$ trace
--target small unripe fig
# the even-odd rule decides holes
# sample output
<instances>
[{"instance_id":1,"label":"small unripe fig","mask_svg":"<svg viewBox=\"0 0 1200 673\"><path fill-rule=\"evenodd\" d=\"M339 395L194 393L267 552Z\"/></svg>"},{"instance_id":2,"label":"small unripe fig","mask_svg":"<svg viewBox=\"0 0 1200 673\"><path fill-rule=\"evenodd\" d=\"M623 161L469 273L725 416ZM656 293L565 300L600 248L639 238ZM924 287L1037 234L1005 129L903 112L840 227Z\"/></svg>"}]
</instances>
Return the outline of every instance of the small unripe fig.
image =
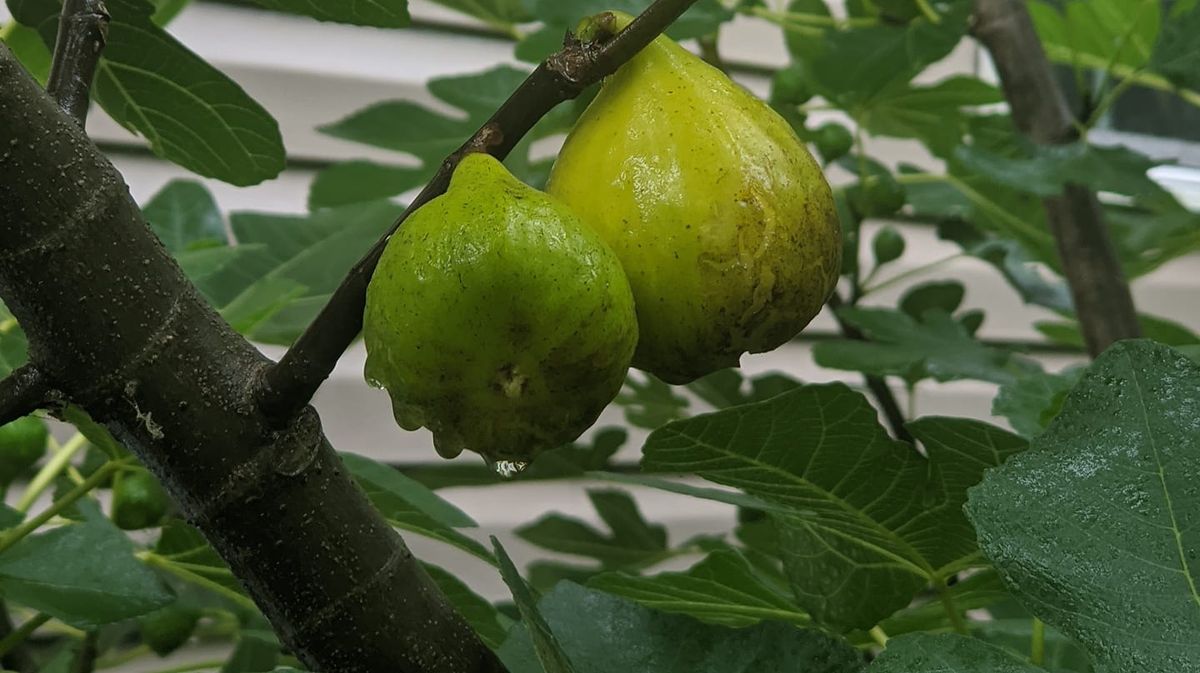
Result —
<instances>
[{"instance_id":1,"label":"small unripe fig","mask_svg":"<svg viewBox=\"0 0 1200 673\"><path fill-rule=\"evenodd\" d=\"M867 176L867 178L851 186L847 191L847 196L853 209L862 217L887 217L899 211L907 201L907 189L888 172L878 172Z\"/></svg>"},{"instance_id":2,"label":"small unripe fig","mask_svg":"<svg viewBox=\"0 0 1200 673\"><path fill-rule=\"evenodd\" d=\"M827 163L831 163L848 154L853 146L854 138L850 131L844 126L835 122L828 122L817 128L813 135L813 141L823 160Z\"/></svg>"},{"instance_id":3,"label":"small unripe fig","mask_svg":"<svg viewBox=\"0 0 1200 673\"><path fill-rule=\"evenodd\" d=\"M38 462L45 453L49 433L43 421L35 416L30 415L0 426L0 486L6 486Z\"/></svg>"},{"instance_id":4,"label":"small unripe fig","mask_svg":"<svg viewBox=\"0 0 1200 673\"><path fill-rule=\"evenodd\" d=\"M842 246L833 197L820 168L785 119L723 74L662 35L610 77L567 138L550 175L547 191L565 201L616 251L626 271L636 301L640 336L633 364L671 383L684 383L721 368L737 366L743 353L770 351L792 338L818 313L838 279ZM631 19L626 15L608 11L585 21L577 32L583 37L598 27L623 29Z\"/></svg>"},{"instance_id":5,"label":"small unripe fig","mask_svg":"<svg viewBox=\"0 0 1200 673\"><path fill-rule=\"evenodd\" d=\"M125 530L138 530L159 525L167 514L171 503L168 495L155 477L145 470L139 470L120 476L114 481L111 518L118 527Z\"/></svg>"},{"instance_id":6,"label":"small unripe fig","mask_svg":"<svg viewBox=\"0 0 1200 673\"><path fill-rule=\"evenodd\" d=\"M367 381L389 390L397 423L405 429L429 428L439 454L452 458L467 448L496 463L527 463L539 452L574 440L589 427L621 388L638 337L632 294L616 254L567 205L516 180L497 159L485 154L469 154L457 166L447 191L415 211L389 242L368 287L364 323Z\"/></svg>"}]
</instances>

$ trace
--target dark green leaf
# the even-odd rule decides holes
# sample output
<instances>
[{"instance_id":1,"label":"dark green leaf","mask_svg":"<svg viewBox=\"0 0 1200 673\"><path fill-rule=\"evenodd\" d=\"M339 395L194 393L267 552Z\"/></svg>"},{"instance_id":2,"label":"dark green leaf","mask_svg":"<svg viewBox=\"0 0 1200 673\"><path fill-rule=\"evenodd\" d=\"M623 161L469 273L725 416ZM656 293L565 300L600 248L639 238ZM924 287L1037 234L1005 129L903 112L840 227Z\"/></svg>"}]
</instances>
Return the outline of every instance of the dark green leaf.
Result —
<instances>
[{"instance_id":1,"label":"dark green leaf","mask_svg":"<svg viewBox=\"0 0 1200 673\"><path fill-rule=\"evenodd\" d=\"M214 281L222 286L220 300L232 295L223 314L249 298L265 317L249 312L250 319L235 327L248 336L268 343L290 343L317 313L348 270L389 227L402 210L397 204L385 201L327 209L305 216L242 212L231 215L232 228L240 245L261 246L262 252L221 274ZM246 316L244 308L238 315Z\"/></svg>"},{"instance_id":2,"label":"dark green leaf","mask_svg":"<svg viewBox=\"0 0 1200 673\"><path fill-rule=\"evenodd\" d=\"M278 126L274 119L235 83L173 38L151 20L156 7L143 0L106 0L106 5L111 15L105 49L97 71L92 94L109 115L122 126L145 137L156 154L201 175L212 177L240 186L252 185L276 176L284 167L285 155ZM8 6L23 24L36 28L48 46L53 44L57 32L58 0L11 0Z\"/></svg>"},{"instance_id":3,"label":"dark green leaf","mask_svg":"<svg viewBox=\"0 0 1200 673\"><path fill-rule=\"evenodd\" d=\"M499 647L505 638L512 621L501 613L490 603L478 595L454 575L436 566L424 563L422 565L449 601L478 634L485 644L494 649Z\"/></svg>"},{"instance_id":4,"label":"dark green leaf","mask_svg":"<svg viewBox=\"0 0 1200 673\"><path fill-rule=\"evenodd\" d=\"M839 313L846 321L862 330L873 341L840 340L817 343L814 347L814 360L822 366L880 375L907 376L919 366L939 381L972 379L1001 383L1011 381L1018 372L1028 369L1028 363L1003 350L985 345L974 339L965 327L945 312L935 308L926 310L918 321L905 313L888 309L862 308L842 308Z\"/></svg>"},{"instance_id":5,"label":"dark green leaf","mask_svg":"<svg viewBox=\"0 0 1200 673\"><path fill-rule=\"evenodd\" d=\"M606 567L641 567L661 560L668 551L666 530L662 526L649 524L642 517L633 499L626 492L614 490L588 490L589 499L611 532L606 534L581 521L558 514L548 514L534 523L521 527L516 531L518 536L531 543L556 552L579 555L597 559Z\"/></svg>"},{"instance_id":6,"label":"dark green leaf","mask_svg":"<svg viewBox=\"0 0 1200 673\"><path fill-rule=\"evenodd\" d=\"M586 475L590 478L604 480L622 484L648 487L668 492L721 502L739 507L783 513L789 513L788 508L736 491L701 487L648 475L638 474L625 474L606 472L591 472Z\"/></svg>"},{"instance_id":7,"label":"dark green leaf","mask_svg":"<svg viewBox=\"0 0 1200 673\"><path fill-rule=\"evenodd\" d=\"M623 388L614 401L624 409L627 422L637 427L648 429L654 429L670 421L686 416L685 412L689 404L687 399L676 394L670 386L654 376L643 372L640 377L631 374L626 380Z\"/></svg>"},{"instance_id":8,"label":"dark green leaf","mask_svg":"<svg viewBox=\"0 0 1200 673\"><path fill-rule=\"evenodd\" d=\"M886 88L872 99L861 117L864 128L872 134L922 140L935 155L945 158L959 144L968 130L967 118L963 113L963 108L1003 102L1004 98L997 88L973 77L959 76L947 79L930 86L920 86L904 83Z\"/></svg>"},{"instance_id":9,"label":"dark green leaf","mask_svg":"<svg viewBox=\"0 0 1200 673\"><path fill-rule=\"evenodd\" d=\"M1200 5L1179 2L1163 26L1161 38L1155 46L1152 58L1152 67L1177 86L1192 88L1200 88Z\"/></svg>"},{"instance_id":10,"label":"dark green leaf","mask_svg":"<svg viewBox=\"0 0 1200 673\"><path fill-rule=\"evenodd\" d=\"M770 373L752 378L745 377L737 369L724 369L705 376L687 385L688 389L697 394L701 399L717 408L725 408L764 400L801 385L799 381L785 374L779 373Z\"/></svg>"},{"instance_id":11,"label":"dark green leaf","mask_svg":"<svg viewBox=\"0 0 1200 673\"><path fill-rule=\"evenodd\" d=\"M319 3L308 0L252 0L257 4L272 10L309 16L320 20L367 26L390 28L399 28L409 25L410 19L407 7L407 0L374 0L370 2L359 2L355 0L323 0Z\"/></svg>"},{"instance_id":12,"label":"dark green leaf","mask_svg":"<svg viewBox=\"0 0 1200 673\"><path fill-rule=\"evenodd\" d=\"M20 524L25 518L25 514L4 504L0 504L0 530L8 529Z\"/></svg>"},{"instance_id":13,"label":"dark green leaf","mask_svg":"<svg viewBox=\"0 0 1200 673\"><path fill-rule=\"evenodd\" d=\"M335 207L393 197L421 185L427 174L426 170L417 168L382 165L371 161L348 161L335 164L318 172L310 188L307 205L312 209Z\"/></svg>"},{"instance_id":14,"label":"dark green leaf","mask_svg":"<svg viewBox=\"0 0 1200 673\"><path fill-rule=\"evenodd\" d=\"M1004 650L979 640L955 634L910 634L891 639L882 653L870 667L870 673L1044 673L1044 669L1031 665L1024 659Z\"/></svg>"},{"instance_id":15,"label":"dark green leaf","mask_svg":"<svg viewBox=\"0 0 1200 673\"><path fill-rule=\"evenodd\" d=\"M992 239L966 248L969 253L993 265L1018 292L1025 302L1060 312L1073 312L1073 301L1066 283L1055 277L1047 277L1041 268L1030 261L1028 255L1017 241Z\"/></svg>"},{"instance_id":16,"label":"dark green leaf","mask_svg":"<svg viewBox=\"0 0 1200 673\"><path fill-rule=\"evenodd\" d=\"M1134 671L1195 671L1200 658L1200 596L1196 589L1200 574L1196 558L1200 543L1200 488L1200 434L1194 425L1200 416L1200 367L1167 346L1140 340L1118 343L1098 358L1069 396L1062 411L1026 453L989 472L982 484L972 490L967 510L978 531L981 548L1001 573L1015 595L1036 615L1084 645L1093 656L1097 673Z\"/></svg>"},{"instance_id":17,"label":"dark green leaf","mask_svg":"<svg viewBox=\"0 0 1200 673\"><path fill-rule=\"evenodd\" d=\"M1180 207L1173 197L1146 173L1157 164L1145 156L1125 147L1098 147L1079 142L1067 145L1035 146L1025 140L1013 144L1022 150L1018 157L1004 156L975 145L963 145L954 150L955 159L968 169L1008 187L1040 197L1059 195L1067 183L1078 183L1095 189L1134 197L1138 202L1163 210L1174 210Z\"/></svg>"},{"instance_id":18,"label":"dark green leaf","mask_svg":"<svg viewBox=\"0 0 1200 673\"><path fill-rule=\"evenodd\" d=\"M189 180L173 180L156 193L142 208L147 221L169 252L178 253L191 249L227 246L227 239L223 219L214 199L202 184Z\"/></svg>"},{"instance_id":19,"label":"dark green leaf","mask_svg":"<svg viewBox=\"0 0 1200 673\"><path fill-rule=\"evenodd\" d=\"M160 536L154 548L154 552L172 562L187 564L191 570L235 593L244 594L244 590L224 562L199 531L180 519L171 519L162 527Z\"/></svg>"},{"instance_id":20,"label":"dark green leaf","mask_svg":"<svg viewBox=\"0 0 1200 673\"><path fill-rule=\"evenodd\" d=\"M733 549L716 550L685 572L663 573L648 578L613 572L601 574L588 582L588 586L635 601L644 606L665 612L685 614L705 622L740 628L764 621L784 621L799 626L808 626L812 620L795 603L786 586L778 586L758 573L742 554Z\"/></svg>"},{"instance_id":21,"label":"dark green leaf","mask_svg":"<svg viewBox=\"0 0 1200 673\"><path fill-rule=\"evenodd\" d=\"M511 28L513 24L530 22L534 18L527 9L525 0L433 0L437 3L477 18L491 25L502 28Z\"/></svg>"},{"instance_id":22,"label":"dark green leaf","mask_svg":"<svg viewBox=\"0 0 1200 673\"><path fill-rule=\"evenodd\" d=\"M953 314L960 306L965 294L965 289L962 284L956 281L934 281L921 284L908 289L901 298L899 304L901 311L918 320L929 310L939 310L947 314Z\"/></svg>"},{"instance_id":23,"label":"dark green leaf","mask_svg":"<svg viewBox=\"0 0 1200 673\"><path fill-rule=\"evenodd\" d=\"M5 596L15 602L45 613L77 628L89 630L101 625L126 619L155 610L171 602L173 597L153 573L135 559L133 546L125 534L94 510L85 523L71 524L27 537L0 555L0 586Z\"/></svg>"},{"instance_id":24,"label":"dark green leaf","mask_svg":"<svg viewBox=\"0 0 1200 673\"><path fill-rule=\"evenodd\" d=\"M970 625L972 635L981 640L1022 656L1029 652L1033 636L1033 617L1022 609L1020 617L1005 617L997 616L996 605L989 608L993 618L986 621L972 621ZM1043 666L1050 671L1088 673L1093 671L1090 657L1082 647L1053 628L1043 624L1043 637L1044 645ZM1016 603L1009 598L1009 603Z\"/></svg>"},{"instance_id":25,"label":"dark green leaf","mask_svg":"<svg viewBox=\"0 0 1200 673\"><path fill-rule=\"evenodd\" d=\"M377 498L388 501L395 499L403 500L415 510L448 527L454 528L478 526L473 520L458 508L421 484L406 476L397 470L365 457L351 453L341 453L342 461L350 473L373 500Z\"/></svg>"},{"instance_id":26,"label":"dark green leaf","mask_svg":"<svg viewBox=\"0 0 1200 673\"><path fill-rule=\"evenodd\" d=\"M968 3L955 3L936 25L921 17L904 26L882 25L844 30L829 30L811 34L795 34L789 43L795 57L806 62L811 80L817 92L844 109L856 112L869 109L877 97L882 100L888 97L887 90L896 91L931 64L945 57L959 42L967 27Z\"/></svg>"},{"instance_id":27,"label":"dark green leaf","mask_svg":"<svg viewBox=\"0 0 1200 673\"><path fill-rule=\"evenodd\" d=\"M1068 0L1061 13L1049 3L1037 1L1029 2L1029 9L1039 36L1052 59L1068 63L1081 58L1101 69L1110 63L1131 68L1139 68L1146 65L1149 60L1157 38L1161 21L1161 0Z\"/></svg>"},{"instance_id":28,"label":"dark green leaf","mask_svg":"<svg viewBox=\"0 0 1200 673\"><path fill-rule=\"evenodd\" d=\"M529 586L523 580L507 554L496 538L491 539L502 577L509 588L521 617L527 637L532 644L532 650L540 666L540 670L530 667L530 671L539 670L548 673L574 673L575 669L569 657L541 613L541 607Z\"/></svg>"},{"instance_id":29,"label":"dark green leaf","mask_svg":"<svg viewBox=\"0 0 1200 673\"><path fill-rule=\"evenodd\" d=\"M928 449L928 460L908 445L891 439L879 424L876 410L860 395L841 384L807 385L762 402L672 423L652 433L644 449L644 467L655 470L687 471L793 509L790 515L775 515L781 531L782 554L797 601L820 621L837 626L867 628L910 602L916 591L974 553L974 536L960 512L966 488L979 479L983 469L1024 446L1021 439L985 424L956 419L926 419L912 424L912 430Z\"/></svg>"},{"instance_id":30,"label":"dark green leaf","mask_svg":"<svg viewBox=\"0 0 1200 673\"><path fill-rule=\"evenodd\" d=\"M573 0L569 3L558 0L531 0L530 4L536 17L545 24L544 28L518 45L517 57L529 62L538 62L561 47L564 35L584 18L609 10L621 11L633 15L639 14L650 5L651 0ZM733 12L722 5L719 0L699 0L667 29L667 35L673 39L680 40L706 36L717 31L721 24L733 18Z\"/></svg>"},{"instance_id":31,"label":"dark green leaf","mask_svg":"<svg viewBox=\"0 0 1200 673\"><path fill-rule=\"evenodd\" d=\"M75 427L91 444L102 452L110 459L117 459L130 455L129 451L113 437L106 427L97 423L82 409L75 405L67 405L63 410L63 419Z\"/></svg>"},{"instance_id":32,"label":"dark green leaf","mask_svg":"<svg viewBox=\"0 0 1200 673\"><path fill-rule=\"evenodd\" d=\"M233 652L221 669L221 673L262 673L274 671L280 654L279 644L273 633L266 627L240 630Z\"/></svg>"},{"instance_id":33,"label":"dark green leaf","mask_svg":"<svg viewBox=\"0 0 1200 673\"><path fill-rule=\"evenodd\" d=\"M7 376L10 372L23 364L27 361L27 342L23 332L15 319L0 300L0 376Z\"/></svg>"},{"instance_id":34,"label":"dark green leaf","mask_svg":"<svg viewBox=\"0 0 1200 673\"><path fill-rule=\"evenodd\" d=\"M946 589L946 593L959 610L990 608L998 603L1012 600L996 572L991 569L973 573ZM938 631L953 628L943 602L938 597L928 596L922 601L918 601L881 622L880 627L888 634L893 636L920 631ZM868 639L870 634L861 634Z\"/></svg>"},{"instance_id":35,"label":"dark green leaf","mask_svg":"<svg viewBox=\"0 0 1200 673\"><path fill-rule=\"evenodd\" d=\"M844 642L812 630L803 630L781 623L765 623L737 630L703 623L687 617L656 612L620 598L564 582L539 602L539 609L580 673L713 673L787 671L797 673L860 673L863 669L862 655ZM511 673L538 673L537 664L526 628L518 626L498 652Z\"/></svg>"},{"instance_id":36,"label":"dark green leaf","mask_svg":"<svg viewBox=\"0 0 1200 673\"><path fill-rule=\"evenodd\" d=\"M1024 437L1032 437L1040 433L1058 413L1067 393L1082 375L1083 369L1079 367L1070 367L1059 373L1031 372L1010 382L1001 385L992 405L992 414L1007 418L1014 429Z\"/></svg>"},{"instance_id":37,"label":"dark green leaf","mask_svg":"<svg viewBox=\"0 0 1200 673\"><path fill-rule=\"evenodd\" d=\"M36 30L15 22L5 26L8 32L3 41L16 58L37 81L44 86L47 80L51 64L51 52L38 34Z\"/></svg>"}]
</instances>

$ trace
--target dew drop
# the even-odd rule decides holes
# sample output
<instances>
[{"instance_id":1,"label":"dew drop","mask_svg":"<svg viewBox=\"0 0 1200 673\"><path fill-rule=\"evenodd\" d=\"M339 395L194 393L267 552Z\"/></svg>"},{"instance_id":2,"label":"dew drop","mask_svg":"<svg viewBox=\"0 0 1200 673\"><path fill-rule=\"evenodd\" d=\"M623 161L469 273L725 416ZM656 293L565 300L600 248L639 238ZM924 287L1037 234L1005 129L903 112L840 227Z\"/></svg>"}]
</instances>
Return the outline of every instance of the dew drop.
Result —
<instances>
[{"instance_id":1,"label":"dew drop","mask_svg":"<svg viewBox=\"0 0 1200 673\"><path fill-rule=\"evenodd\" d=\"M529 463L522 461L517 461L501 460L494 463L494 469L497 474L503 478L511 478L523 472L527 467Z\"/></svg>"}]
</instances>

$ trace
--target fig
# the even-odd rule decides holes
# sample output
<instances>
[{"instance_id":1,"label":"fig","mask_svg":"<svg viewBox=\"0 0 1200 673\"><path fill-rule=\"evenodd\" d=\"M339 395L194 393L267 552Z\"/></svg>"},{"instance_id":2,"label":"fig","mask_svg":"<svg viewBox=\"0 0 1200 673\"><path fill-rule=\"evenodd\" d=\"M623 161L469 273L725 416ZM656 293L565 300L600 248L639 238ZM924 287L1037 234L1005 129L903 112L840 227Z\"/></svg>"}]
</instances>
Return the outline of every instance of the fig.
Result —
<instances>
[{"instance_id":1,"label":"fig","mask_svg":"<svg viewBox=\"0 0 1200 673\"><path fill-rule=\"evenodd\" d=\"M670 383L685 383L715 370L738 365L743 353L771 351L793 337L818 313L838 279L842 246L833 196L820 167L786 121L770 107L663 35L603 81L601 90L569 134L551 172L546 191L566 202L617 252L635 295L640 337L632 364ZM607 11L583 22L576 33L584 40L602 30L614 32L628 26L630 16Z\"/></svg>"},{"instance_id":2,"label":"fig","mask_svg":"<svg viewBox=\"0 0 1200 673\"><path fill-rule=\"evenodd\" d=\"M368 355L364 373L369 383L388 390L397 423L405 429L429 428L440 455L450 458L469 448L503 469L528 463L538 452L572 441L591 425L621 388L638 338L632 292L615 253L564 203L518 181L493 156L470 153L459 164L445 193L416 210L389 241L368 286L364 320L364 339Z\"/></svg>"},{"instance_id":3,"label":"fig","mask_svg":"<svg viewBox=\"0 0 1200 673\"><path fill-rule=\"evenodd\" d=\"M848 129L844 126L835 122L830 122L822 125L816 129L813 135L813 141L822 157L826 163L831 163L849 153L853 146L854 138Z\"/></svg>"}]
</instances>

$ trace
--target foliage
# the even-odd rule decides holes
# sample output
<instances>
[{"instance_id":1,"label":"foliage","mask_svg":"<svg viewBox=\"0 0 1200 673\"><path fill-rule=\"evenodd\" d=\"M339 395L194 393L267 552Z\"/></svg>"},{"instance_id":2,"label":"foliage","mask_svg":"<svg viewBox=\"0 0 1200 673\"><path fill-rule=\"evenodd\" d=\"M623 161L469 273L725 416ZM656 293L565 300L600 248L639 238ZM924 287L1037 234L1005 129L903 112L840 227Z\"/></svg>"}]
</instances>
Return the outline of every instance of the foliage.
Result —
<instances>
[{"instance_id":1,"label":"foliage","mask_svg":"<svg viewBox=\"0 0 1200 673\"><path fill-rule=\"evenodd\" d=\"M1120 262L1133 279L1200 248L1200 219L1148 175L1159 162L1128 147L1101 144L1091 130L1131 86L1163 91L1200 106L1200 4L1192 0L1036 0L1026 3L1046 52L1078 90L1079 141L1047 149L1017 134L995 84L969 75L933 78L928 70L969 38L968 0L850 0L836 16L824 0L699 0L668 32L677 39L715 38L733 18L775 26L785 38L790 62L772 74L771 104L844 180L836 190L847 244L842 283L851 296L835 313L855 334L821 339L812 350L817 365L907 388L964 382L993 389L995 425L968 418L905 418L912 443L893 437L864 393L846 384L720 371L682 387L634 372L616 402L626 422L542 455L519 480L583 480L594 518L549 511L515 531L521 541L547 553L520 570L498 544L485 545L474 521L437 489L494 484L501 479L481 466L458 463L400 471L359 455L343 454L344 466L394 528L441 542L504 577L516 606L488 599L447 569L426 563L428 574L513 673L777 670L823 673L1096 671L1199 672L1200 483L1200 337L1172 319L1142 315L1147 340L1120 343L1089 366L1081 363L1082 339L1041 201L1071 183L1098 190ZM17 621L50 622L30 644L42 670L74 670L83 632L93 635L102 665L186 646L192 638L221 639L231 647L222 671L297 670L242 587L197 530L171 513L155 512L146 531L127 533L114 525L113 488L148 475L106 430L72 406L60 412L79 432L19 475L0 514L0 592ZM305 328L350 267L402 211L396 198L421 186L527 75L528 67L503 66L429 81L437 108L411 100L386 100L320 126L319 133L396 154L393 161L350 160L323 167L310 187L307 215L222 211L205 186L193 180L174 180L141 205L152 228L200 291L235 329L259 343L288 344ZM146 139L151 152L198 175L244 186L276 177L286 161L275 119L238 86L163 29L186 1L106 0L113 20L92 97L115 121ZM1033 326L1077 364L1047 371L1039 351L989 340L985 316L953 277L908 284L921 269L901 270L916 246L891 224L869 239L861 230L865 215L936 224L938 235L1052 317ZM577 19L604 8L640 12L650 0L436 0L511 40L515 62L535 62L554 50ZM0 34L33 74L46 78L59 0L6 0L15 21ZM651 489L737 511L729 530L682 539L643 511L635 495ZM399 29L410 22L406 0L347 1L254 0L264 8L359 25ZM538 187L551 162L531 145L569 130L592 93L545 116L506 161L513 174ZM945 170L883 164L867 154L863 138L901 139L940 161ZM26 362L28 345L13 316L0 304L0 377ZM891 306L878 300L887 287L907 288ZM626 459L641 450L640 474Z\"/></svg>"}]
</instances>

